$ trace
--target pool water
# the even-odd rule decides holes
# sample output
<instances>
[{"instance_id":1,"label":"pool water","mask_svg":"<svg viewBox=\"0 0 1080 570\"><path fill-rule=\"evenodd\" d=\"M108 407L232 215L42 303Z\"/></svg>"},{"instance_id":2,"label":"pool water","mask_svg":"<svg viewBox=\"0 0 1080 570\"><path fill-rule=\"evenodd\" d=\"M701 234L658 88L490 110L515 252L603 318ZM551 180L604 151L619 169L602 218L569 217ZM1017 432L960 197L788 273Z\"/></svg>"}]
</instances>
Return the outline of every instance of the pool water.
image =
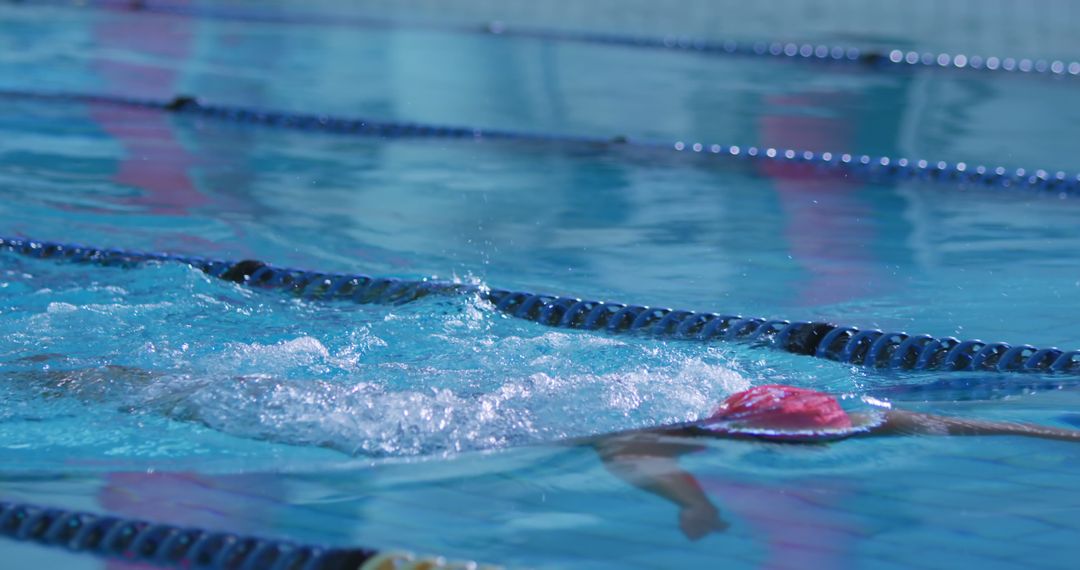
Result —
<instances>
[{"instance_id":1,"label":"pool water","mask_svg":"<svg viewBox=\"0 0 1080 570\"><path fill-rule=\"evenodd\" d=\"M680 530L675 506L626 484L605 469L595 451L562 440L704 417L727 395L757 384L788 383L935 413L1066 427L1077 421L1080 382L1055 375L881 371L734 344L689 342L556 329L510 318L476 297L430 298L395 306L326 303L237 286L176 263L126 269L53 263L3 253L0 270L0 497L297 541L409 550L531 568L958 568L1069 568L1077 557L1080 449L1066 443L1012 438L891 438L808 446L717 440L682 458L730 528L693 541ZM462 140L364 138L285 130L105 105L5 98L0 110L0 234L409 278L435 277L498 287L645 304L1078 349L1077 199L1053 193L918 182L875 184L775 165L755 166L632 148ZM1052 169L1075 169L1078 80L953 71L895 72L458 33L436 29L303 25L42 5L0 5L0 90L106 93L165 99L183 92L221 103L360 117L557 133L762 145ZM97 568L106 562L5 541L4 554L19 567ZM873 44L921 47L913 36L858 39ZM295 7L233 3L249 11Z\"/></svg>"}]
</instances>

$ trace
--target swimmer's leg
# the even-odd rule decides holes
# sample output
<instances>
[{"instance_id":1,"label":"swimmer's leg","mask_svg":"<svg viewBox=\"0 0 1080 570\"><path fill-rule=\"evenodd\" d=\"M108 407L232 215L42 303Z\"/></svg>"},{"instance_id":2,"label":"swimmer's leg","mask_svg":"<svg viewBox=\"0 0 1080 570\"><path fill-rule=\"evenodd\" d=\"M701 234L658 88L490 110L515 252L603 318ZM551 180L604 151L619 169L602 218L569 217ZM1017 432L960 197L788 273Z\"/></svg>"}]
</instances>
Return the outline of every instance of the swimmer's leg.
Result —
<instances>
[{"instance_id":1,"label":"swimmer's leg","mask_svg":"<svg viewBox=\"0 0 1080 570\"><path fill-rule=\"evenodd\" d=\"M894 409L886 412L885 422L871 432L875 435L946 435L971 436L1011 435L1068 441L1080 441L1080 430L1067 429L1023 423L1000 422L926 414Z\"/></svg>"}]
</instances>

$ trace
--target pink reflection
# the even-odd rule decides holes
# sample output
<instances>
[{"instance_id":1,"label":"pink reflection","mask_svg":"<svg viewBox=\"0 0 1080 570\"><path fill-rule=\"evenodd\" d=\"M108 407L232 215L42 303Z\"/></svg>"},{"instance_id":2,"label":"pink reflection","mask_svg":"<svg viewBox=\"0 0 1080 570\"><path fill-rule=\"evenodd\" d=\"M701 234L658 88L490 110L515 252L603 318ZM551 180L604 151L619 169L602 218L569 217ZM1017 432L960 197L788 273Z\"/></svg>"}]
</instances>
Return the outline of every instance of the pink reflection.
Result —
<instances>
[{"instance_id":1,"label":"pink reflection","mask_svg":"<svg viewBox=\"0 0 1080 570\"><path fill-rule=\"evenodd\" d=\"M784 232L792 259L810 273L809 281L800 285L799 303L807 307L855 300L865 295L868 288L881 280L878 268L882 263L875 259L871 247L875 236L872 207L860 195L865 189L855 182L838 175L823 174L806 164L778 162L762 162L760 172L773 179L786 221ZM805 115L807 109L819 110L845 106L848 95L834 93L804 94L770 98L767 102L772 111L761 117L762 146L802 150L831 151L854 148L854 124L840 113L823 116Z\"/></svg>"},{"instance_id":2,"label":"pink reflection","mask_svg":"<svg viewBox=\"0 0 1080 570\"><path fill-rule=\"evenodd\" d=\"M144 207L150 213L160 215L184 215L193 208L207 203L208 199L197 188L189 172L197 161L177 139L168 115L149 110L122 108L105 104L90 104L90 115L103 129L123 146L126 154L112 180L118 183L143 190L142 195L122 202ZM93 66L109 92L140 97L169 99L177 93L178 85L177 71L169 66L187 59L193 44L191 20L149 16L136 19L132 17L103 17L94 27L95 42L107 53L117 53L114 57L98 59ZM143 61L161 59L165 63L159 64Z\"/></svg>"},{"instance_id":3,"label":"pink reflection","mask_svg":"<svg viewBox=\"0 0 1080 570\"><path fill-rule=\"evenodd\" d=\"M714 477L710 478L700 477L699 482L705 491L715 497L722 508L747 524L765 543L765 559L759 568L763 570L789 570L815 568L838 569L851 567L852 551L863 529L849 517L838 514L838 507L852 495L852 491L833 481L821 486L813 481L796 481L788 485L767 485L743 483Z\"/></svg>"},{"instance_id":4,"label":"pink reflection","mask_svg":"<svg viewBox=\"0 0 1080 570\"><path fill-rule=\"evenodd\" d=\"M156 111L124 108L102 104L93 104L90 110L91 117L110 135L121 143L127 155L120 163L113 179L116 183L144 190L143 195L123 201L124 203L144 206L149 213L160 215L184 215L192 208L205 204L209 200L196 189L188 170L197 162L173 136L168 116Z\"/></svg>"},{"instance_id":5,"label":"pink reflection","mask_svg":"<svg viewBox=\"0 0 1080 570\"><path fill-rule=\"evenodd\" d=\"M275 505L268 497L281 497L284 490L270 478L253 475L232 476L226 479L185 472L165 473L120 472L108 474L98 496L98 503L107 512L138 519L184 527L195 527L241 534L257 534L259 524L272 520ZM120 561L107 561L105 567L111 570L139 570L159 567ZM257 496L247 492L254 487L265 493Z\"/></svg>"}]
</instances>

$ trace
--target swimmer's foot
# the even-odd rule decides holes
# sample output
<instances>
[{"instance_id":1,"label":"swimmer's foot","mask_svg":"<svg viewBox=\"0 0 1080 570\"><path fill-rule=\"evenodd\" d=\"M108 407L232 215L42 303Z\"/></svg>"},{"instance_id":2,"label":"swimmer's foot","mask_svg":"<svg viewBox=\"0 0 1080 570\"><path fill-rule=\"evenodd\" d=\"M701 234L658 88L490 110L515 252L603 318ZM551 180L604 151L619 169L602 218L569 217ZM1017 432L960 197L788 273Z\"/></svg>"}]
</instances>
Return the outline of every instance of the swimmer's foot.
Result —
<instances>
[{"instance_id":1,"label":"swimmer's foot","mask_svg":"<svg viewBox=\"0 0 1080 570\"><path fill-rule=\"evenodd\" d=\"M724 532L730 525L720 517L717 509L710 504L698 506L684 507L679 514L679 525L684 535L691 540L698 540L713 532Z\"/></svg>"}]
</instances>

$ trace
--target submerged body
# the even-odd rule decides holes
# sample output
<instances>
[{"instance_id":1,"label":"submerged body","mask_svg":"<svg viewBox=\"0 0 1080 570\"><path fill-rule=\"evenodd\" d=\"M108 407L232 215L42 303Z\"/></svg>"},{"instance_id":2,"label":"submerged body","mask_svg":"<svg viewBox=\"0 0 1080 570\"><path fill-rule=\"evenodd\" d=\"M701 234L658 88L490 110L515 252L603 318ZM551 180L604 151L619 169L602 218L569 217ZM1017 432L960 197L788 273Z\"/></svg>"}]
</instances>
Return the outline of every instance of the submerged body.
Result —
<instances>
[{"instance_id":1,"label":"submerged body","mask_svg":"<svg viewBox=\"0 0 1080 570\"><path fill-rule=\"evenodd\" d=\"M702 448L688 440L701 437L762 440L783 443L822 443L856 437L902 435L1011 435L1080 442L1080 431L1028 424L985 421L911 412L880 405L863 412L846 412L835 397L818 391L781 385L766 385L739 392L726 399L711 416L698 421L607 435L580 441L595 448L610 472L631 484L675 503L680 508L679 525L686 536L696 540L711 532L722 531L728 526L693 476L679 467L677 457Z\"/></svg>"}]
</instances>

